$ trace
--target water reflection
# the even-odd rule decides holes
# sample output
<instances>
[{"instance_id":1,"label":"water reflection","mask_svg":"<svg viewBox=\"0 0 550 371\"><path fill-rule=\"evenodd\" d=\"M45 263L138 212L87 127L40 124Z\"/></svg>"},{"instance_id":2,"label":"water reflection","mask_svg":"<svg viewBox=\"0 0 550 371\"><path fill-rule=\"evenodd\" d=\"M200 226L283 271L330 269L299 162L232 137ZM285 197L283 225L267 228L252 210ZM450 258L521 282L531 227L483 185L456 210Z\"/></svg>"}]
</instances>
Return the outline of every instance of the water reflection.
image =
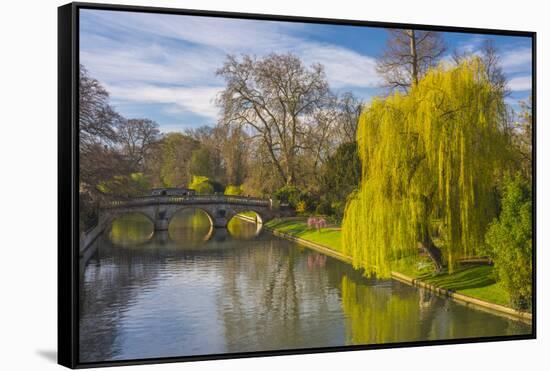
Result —
<instances>
[{"instance_id":1,"label":"water reflection","mask_svg":"<svg viewBox=\"0 0 550 371\"><path fill-rule=\"evenodd\" d=\"M109 234L110 239L115 245L126 246L138 245L147 242L153 236L154 230L154 226L151 220L144 215L139 213L128 213L116 218L112 223Z\"/></svg>"},{"instance_id":2,"label":"water reflection","mask_svg":"<svg viewBox=\"0 0 550 371\"><path fill-rule=\"evenodd\" d=\"M529 333L532 329L524 324L471 309L393 281L367 280L349 265L265 233L252 237L253 224L236 220L242 224L229 231L215 228L207 242L197 236L208 233L202 225L194 224L203 232L181 231L157 232L145 243L133 247L116 245L107 238L99 238L97 251L83 270L80 291L80 356L82 362L269 350L442 339ZM186 226L193 221L183 221L183 230ZM191 213L189 218L200 218Z\"/></svg>"},{"instance_id":3,"label":"water reflection","mask_svg":"<svg viewBox=\"0 0 550 371\"><path fill-rule=\"evenodd\" d=\"M237 217L232 218L229 222L227 226L227 230L228 230L232 237L239 239L252 239L258 236L262 229L262 223L255 223L245 222Z\"/></svg>"},{"instance_id":4,"label":"water reflection","mask_svg":"<svg viewBox=\"0 0 550 371\"><path fill-rule=\"evenodd\" d=\"M437 296L426 290L421 289L417 290L395 281L382 282L362 279L356 280L344 275L342 279L342 307L346 316L347 344L370 344L442 339L459 339L464 338L520 334L530 332L530 326L517 321L509 320L490 314L478 311Z\"/></svg>"},{"instance_id":5,"label":"water reflection","mask_svg":"<svg viewBox=\"0 0 550 371\"><path fill-rule=\"evenodd\" d=\"M211 238L214 229L208 215L203 211L199 209L184 209L174 215L169 225L168 234L173 241L186 247L199 246Z\"/></svg>"}]
</instances>

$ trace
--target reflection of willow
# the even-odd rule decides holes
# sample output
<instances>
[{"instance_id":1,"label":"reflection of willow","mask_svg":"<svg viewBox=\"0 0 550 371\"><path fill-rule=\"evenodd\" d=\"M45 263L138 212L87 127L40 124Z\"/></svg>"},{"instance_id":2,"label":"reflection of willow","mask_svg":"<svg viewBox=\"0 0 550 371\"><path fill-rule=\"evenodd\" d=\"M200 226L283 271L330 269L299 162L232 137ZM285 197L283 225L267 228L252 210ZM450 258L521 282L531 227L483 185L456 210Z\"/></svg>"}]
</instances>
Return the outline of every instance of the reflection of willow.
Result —
<instances>
[{"instance_id":1,"label":"reflection of willow","mask_svg":"<svg viewBox=\"0 0 550 371\"><path fill-rule=\"evenodd\" d=\"M170 223L168 231L170 239L177 243L185 244L187 247L200 245L211 237L214 229L208 216L204 211L197 209L186 209L175 214Z\"/></svg>"},{"instance_id":2,"label":"reflection of willow","mask_svg":"<svg viewBox=\"0 0 550 371\"><path fill-rule=\"evenodd\" d=\"M154 227L152 222L144 215L137 213L129 213L116 218L112 223L109 236L113 244L120 246L130 246L142 244L150 240L154 232Z\"/></svg>"},{"instance_id":3,"label":"reflection of willow","mask_svg":"<svg viewBox=\"0 0 550 371\"><path fill-rule=\"evenodd\" d=\"M432 328L432 320L434 316L432 312L433 297L428 293L419 296L416 290L399 290L391 285L364 285L345 276L342 279L342 306L347 318L347 343L352 344L365 344L384 343L425 340L429 339Z\"/></svg>"}]
</instances>

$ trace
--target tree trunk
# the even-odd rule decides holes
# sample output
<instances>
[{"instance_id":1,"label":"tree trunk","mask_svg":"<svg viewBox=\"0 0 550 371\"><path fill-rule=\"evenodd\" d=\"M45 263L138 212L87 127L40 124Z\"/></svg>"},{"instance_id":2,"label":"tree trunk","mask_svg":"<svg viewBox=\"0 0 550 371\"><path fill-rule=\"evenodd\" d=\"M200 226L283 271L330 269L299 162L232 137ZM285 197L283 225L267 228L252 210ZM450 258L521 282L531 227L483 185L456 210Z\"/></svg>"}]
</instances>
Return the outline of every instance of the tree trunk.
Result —
<instances>
[{"instance_id":1,"label":"tree trunk","mask_svg":"<svg viewBox=\"0 0 550 371\"><path fill-rule=\"evenodd\" d=\"M431 260L433 261L436 273L440 273L443 267L442 254L441 250L434 244L430 236L426 234L422 241L418 243L418 247L428 254Z\"/></svg>"},{"instance_id":2,"label":"tree trunk","mask_svg":"<svg viewBox=\"0 0 550 371\"><path fill-rule=\"evenodd\" d=\"M410 45L410 49L412 69L411 73L412 81L413 85L419 84L418 83L418 58L417 51L416 38L415 31L413 30L409 30Z\"/></svg>"}]
</instances>

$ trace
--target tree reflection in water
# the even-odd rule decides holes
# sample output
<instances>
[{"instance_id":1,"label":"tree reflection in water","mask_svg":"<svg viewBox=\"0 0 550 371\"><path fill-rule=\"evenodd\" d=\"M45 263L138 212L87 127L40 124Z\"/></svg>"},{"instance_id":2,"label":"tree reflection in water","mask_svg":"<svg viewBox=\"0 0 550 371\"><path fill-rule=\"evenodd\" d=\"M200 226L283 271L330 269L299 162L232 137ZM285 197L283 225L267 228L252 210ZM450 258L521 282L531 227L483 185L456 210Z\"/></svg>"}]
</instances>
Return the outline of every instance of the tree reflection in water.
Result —
<instances>
[{"instance_id":1,"label":"tree reflection in water","mask_svg":"<svg viewBox=\"0 0 550 371\"><path fill-rule=\"evenodd\" d=\"M173 216L170 222L168 232L170 239L175 242L183 244L186 246L197 246L201 245L210 238L213 232L213 227L209 217L205 212L199 209L184 209Z\"/></svg>"},{"instance_id":2,"label":"tree reflection in water","mask_svg":"<svg viewBox=\"0 0 550 371\"><path fill-rule=\"evenodd\" d=\"M130 246L142 244L150 240L154 232L154 226L151 220L143 214L137 213L129 213L116 218L112 223L109 233L109 237L114 244L120 246Z\"/></svg>"}]
</instances>

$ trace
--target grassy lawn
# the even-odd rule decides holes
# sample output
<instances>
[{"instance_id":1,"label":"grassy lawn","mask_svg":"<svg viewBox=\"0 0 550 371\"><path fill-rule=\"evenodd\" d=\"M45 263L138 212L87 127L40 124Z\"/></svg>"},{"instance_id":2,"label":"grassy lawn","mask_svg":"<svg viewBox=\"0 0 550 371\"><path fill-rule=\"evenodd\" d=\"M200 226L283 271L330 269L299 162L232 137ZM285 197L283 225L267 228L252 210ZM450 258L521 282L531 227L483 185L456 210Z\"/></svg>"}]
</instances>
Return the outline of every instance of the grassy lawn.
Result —
<instances>
[{"instance_id":1,"label":"grassy lawn","mask_svg":"<svg viewBox=\"0 0 550 371\"><path fill-rule=\"evenodd\" d=\"M498 304L508 306L509 304L509 296L507 292L501 285L497 283L494 274L494 267L489 265L467 265L459 266L451 275L445 270L441 273L436 275L432 272L427 264L423 265L421 263L420 269L412 265L401 265L395 270L407 275L418 278L427 283L479 299Z\"/></svg>"},{"instance_id":2,"label":"grassy lawn","mask_svg":"<svg viewBox=\"0 0 550 371\"><path fill-rule=\"evenodd\" d=\"M494 276L493 266L485 265L467 265L459 266L451 275L445 271L438 275L434 275L429 264L426 262L414 263L404 260L396 264L396 271L409 276L418 278L427 283L492 303L509 306L509 296L506 290L497 283ZM323 245L341 253L341 232L330 228L319 231L308 228L306 219L276 219L266 223L267 227Z\"/></svg>"},{"instance_id":3,"label":"grassy lawn","mask_svg":"<svg viewBox=\"0 0 550 371\"><path fill-rule=\"evenodd\" d=\"M329 228L319 231L308 227L306 219L293 219L289 220L279 219L275 219L265 224L267 227L310 241L323 245L335 251L341 252L341 231Z\"/></svg>"}]
</instances>

